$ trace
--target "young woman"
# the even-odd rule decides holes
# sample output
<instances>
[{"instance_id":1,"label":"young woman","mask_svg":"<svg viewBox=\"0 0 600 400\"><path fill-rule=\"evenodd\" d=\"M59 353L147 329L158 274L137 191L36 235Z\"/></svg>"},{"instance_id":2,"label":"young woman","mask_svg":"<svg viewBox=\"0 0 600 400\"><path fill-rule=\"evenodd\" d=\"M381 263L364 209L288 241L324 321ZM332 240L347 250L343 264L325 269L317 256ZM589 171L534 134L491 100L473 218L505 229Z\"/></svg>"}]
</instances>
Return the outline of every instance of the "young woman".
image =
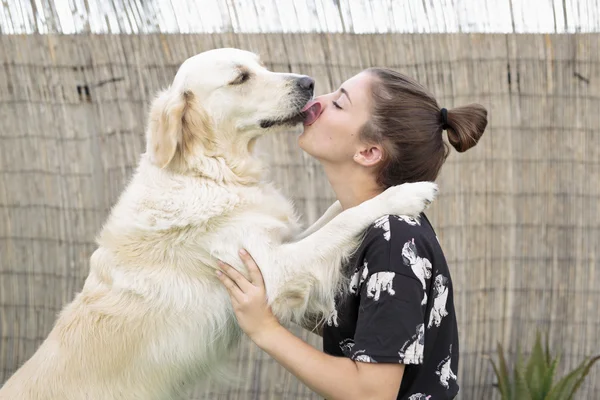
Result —
<instances>
[{"instance_id":1,"label":"young woman","mask_svg":"<svg viewBox=\"0 0 600 400\"><path fill-rule=\"evenodd\" d=\"M349 286L336 305L337 316L329 319L322 331L324 353L313 348L280 325L268 308L262 276L250 255L241 249L240 255L250 271L250 282L227 264L222 264L218 275L230 294L239 325L254 342L310 388L329 400L374 399L438 400L454 398L459 390L456 373L459 353L457 324L454 307L452 281L445 258L435 232L423 213L419 219L391 215L373 222L354 257L344 269L350 278ZM320 161L343 209L350 208L377 195L390 186L410 182L435 180L449 152L441 134L446 130L449 141L457 151L463 152L475 145L487 126L487 111L477 104L447 110L439 107L434 97L422 86L408 77L388 69L370 68L349 79L335 92L318 97L308 108L304 132L299 138L300 148Z\"/></svg>"}]
</instances>

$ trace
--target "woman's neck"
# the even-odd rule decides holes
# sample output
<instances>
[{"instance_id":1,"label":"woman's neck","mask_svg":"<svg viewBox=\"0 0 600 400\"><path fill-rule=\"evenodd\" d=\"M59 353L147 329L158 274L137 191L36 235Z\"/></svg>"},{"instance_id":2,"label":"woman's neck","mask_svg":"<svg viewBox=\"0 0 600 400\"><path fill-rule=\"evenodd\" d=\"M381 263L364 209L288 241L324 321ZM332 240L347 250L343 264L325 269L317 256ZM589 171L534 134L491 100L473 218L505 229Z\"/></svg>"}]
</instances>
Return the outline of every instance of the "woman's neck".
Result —
<instances>
[{"instance_id":1,"label":"woman's neck","mask_svg":"<svg viewBox=\"0 0 600 400\"><path fill-rule=\"evenodd\" d=\"M344 210L358 205L365 201L371 199L384 191L376 182L372 175L363 170L350 166L343 168L329 166L324 164L324 169L328 179L341 205Z\"/></svg>"}]
</instances>

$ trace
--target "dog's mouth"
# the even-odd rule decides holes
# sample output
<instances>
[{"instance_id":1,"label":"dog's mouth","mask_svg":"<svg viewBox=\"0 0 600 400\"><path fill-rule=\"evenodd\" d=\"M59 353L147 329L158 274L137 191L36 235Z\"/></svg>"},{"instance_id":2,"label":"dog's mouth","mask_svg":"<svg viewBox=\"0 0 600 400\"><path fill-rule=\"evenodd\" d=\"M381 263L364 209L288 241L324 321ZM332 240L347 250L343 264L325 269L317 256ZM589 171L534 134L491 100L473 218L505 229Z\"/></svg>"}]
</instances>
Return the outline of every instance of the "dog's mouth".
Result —
<instances>
[{"instance_id":1,"label":"dog's mouth","mask_svg":"<svg viewBox=\"0 0 600 400\"><path fill-rule=\"evenodd\" d=\"M297 108L294 112L289 115L280 118L264 119L259 121L260 127L264 129L280 126L286 126L293 127L301 123L306 124L307 120L312 123L315 119L315 104L321 105L320 104L311 100L312 92L310 96L302 96L299 102L302 106Z\"/></svg>"},{"instance_id":2,"label":"dog's mouth","mask_svg":"<svg viewBox=\"0 0 600 400\"><path fill-rule=\"evenodd\" d=\"M287 117L275 119L266 119L259 122L261 128L265 129L277 126L287 126L292 127L297 125L301 123L305 120L305 112L300 111Z\"/></svg>"}]
</instances>

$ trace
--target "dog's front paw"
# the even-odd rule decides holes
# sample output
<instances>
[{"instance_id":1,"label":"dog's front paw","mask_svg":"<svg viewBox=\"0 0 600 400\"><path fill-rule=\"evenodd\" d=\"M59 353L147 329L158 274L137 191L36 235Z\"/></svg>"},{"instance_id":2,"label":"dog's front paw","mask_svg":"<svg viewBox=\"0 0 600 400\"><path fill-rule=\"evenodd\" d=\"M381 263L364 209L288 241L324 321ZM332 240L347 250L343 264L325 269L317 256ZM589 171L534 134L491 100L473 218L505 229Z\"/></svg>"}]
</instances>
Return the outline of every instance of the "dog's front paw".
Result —
<instances>
[{"instance_id":1,"label":"dog's front paw","mask_svg":"<svg viewBox=\"0 0 600 400\"><path fill-rule=\"evenodd\" d=\"M407 183L391 187L387 189L381 195L386 207L390 214L399 215L404 215L416 217L428 207L434 200L438 191L438 186L434 182L422 181L424 182Z\"/></svg>"}]
</instances>

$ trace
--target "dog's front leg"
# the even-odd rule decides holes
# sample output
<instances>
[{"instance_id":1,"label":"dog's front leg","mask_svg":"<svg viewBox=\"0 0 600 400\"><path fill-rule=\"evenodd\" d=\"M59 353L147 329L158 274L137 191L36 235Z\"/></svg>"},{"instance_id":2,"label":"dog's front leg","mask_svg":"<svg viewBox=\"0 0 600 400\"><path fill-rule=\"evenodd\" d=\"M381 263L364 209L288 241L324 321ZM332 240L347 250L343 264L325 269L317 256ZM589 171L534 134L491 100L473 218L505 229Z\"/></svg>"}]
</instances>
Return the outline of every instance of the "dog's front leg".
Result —
<instances>
[{"instance_id":1,"label":"dog's front leg","mask_svg":"<svg viewBox=\"0 0 600 400\"><path fill-rule=\"evenodd\" d=\"M298 241L312 234L320 229L328 223L335 217L341 213L343 209L342 210L341 202L337 201L332 204L318 220L312 225L295 237L293 239L294 242Z\"/></svg>"},{"instance_id":2,"label":"dog's front leg","mask_svg":"<svg viewBox=\"0 0 600 400\"><path fill-rule=\"evenodd\" d=\"M334 299L342 280L341 267L344 261L348 259L359 244L361 234L377 219L388 214L417 217L433 200L437 191L437 185L431 182L419 182L399 185L389 188L381 194L355 207L343 211L320 229L297 242L282 244L274 249L271 260L283 275L280 287L268 290L273 311L283 321L291 319L300 324L305 313L326 315L333 310Z\"/></svg>"}]
</instances>

